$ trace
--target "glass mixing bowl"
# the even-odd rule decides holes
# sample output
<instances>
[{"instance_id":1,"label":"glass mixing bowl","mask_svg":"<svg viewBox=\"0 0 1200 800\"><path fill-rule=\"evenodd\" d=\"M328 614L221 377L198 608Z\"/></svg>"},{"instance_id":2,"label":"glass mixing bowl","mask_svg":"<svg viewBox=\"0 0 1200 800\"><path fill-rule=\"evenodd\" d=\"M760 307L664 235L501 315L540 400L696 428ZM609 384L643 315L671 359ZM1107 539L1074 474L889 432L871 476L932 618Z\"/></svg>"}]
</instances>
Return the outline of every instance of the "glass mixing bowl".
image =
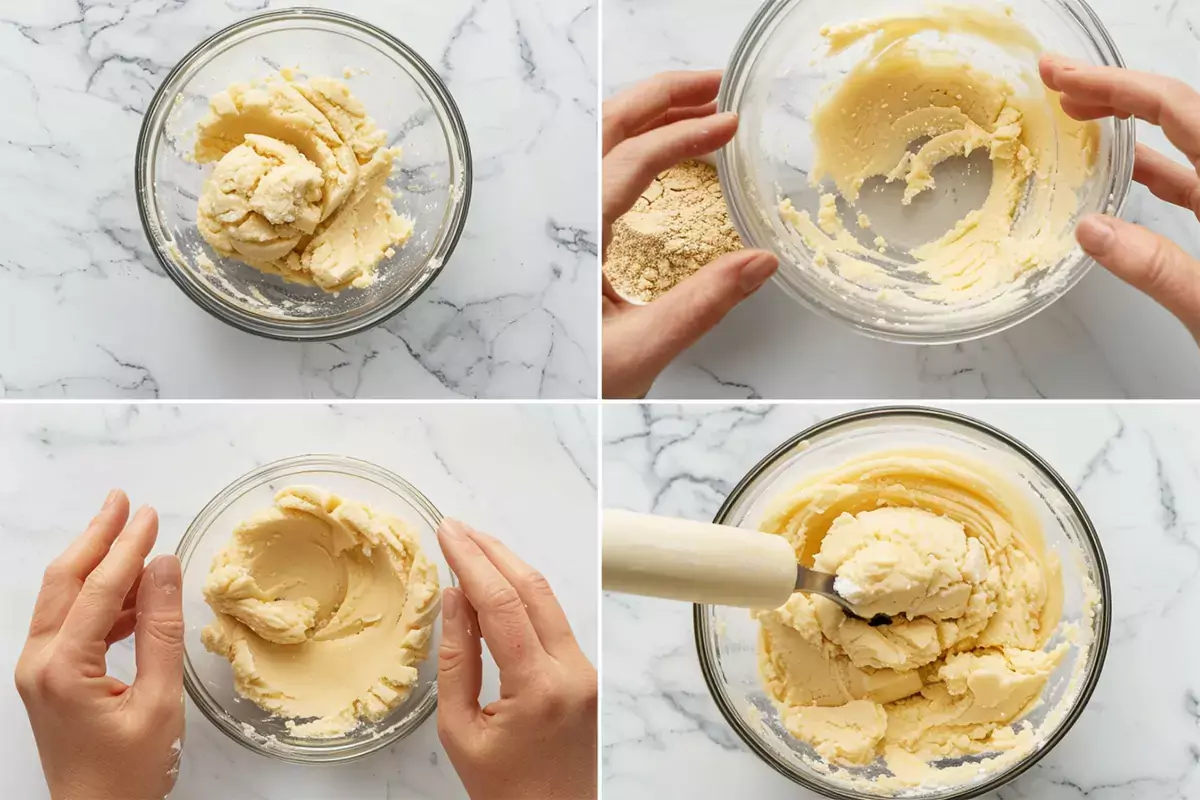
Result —
<instances>
[{"instance_id":1,"label":"glass mixing bowl","mask_svg":"<svg viewBox=\"0 0 1200 800\"><path fill-rule=\"evenodd\" d=\"M232 25L198 45L169 73L146 112L138 144L135 182L144 231L165 271L193 301L215 316L240 329L271 338L291 340L324 340L351 335L383 322L412 302L440 273L454 249L465 223L471 194L472 170L467 131L456 104L435 71L414 51L383 30L346 15L317 9L299 8L257 15ZM402 145L403 153L389 182L398 212L415 220L413 237L377 266L376 282L364 289L348 288L335 295L312 286L287 281L214 253L196 229L197 204L202 186L212 167L191 161L197 123L207 114L209 97L232 84L259 79L288 66L307 74L344 79L389 139L388 146Z\"/></svg>"},{"instance_id":2,"label":"glass mixing bowl","mask_svg":"<svg viewBox=\"0 0 1200 800\"><path fill-rule=\"evenodd\" d=\"M410 696L380 722L364 725L340 738L308 739L290 735L282 718L273 715L235 693L230 662L205 650L199 632L215 618L201 591L215 555L228 543L237 524L271 505L276 493L289 485L313 484L395 515L412 526L428 559L437 566L441 587L457 585L436 541L436 529L443 516L426 497L401 477L368 462L336 455L305 455L273 462L242 476L218 493L193 520L176 550L183 569L183 607L185 623L184 685L191 699L218 729L248 749L282 760L301 763L343 762L361 757L397 742L416 730L437 709L436 653L441 637L441 615L435 620L428 658L419 667L419 683Z\"/></svg>"},{"instance_id":3,"label":"glass mixing bowl","mask_svg":"<svg viewBox=\"0 0 1200 800\"><path fill-rule=\"evenodd\" d=\"M769 0L757 11L732 54L719 97L720 111L737 111L741 119L738 136L718 154L720 179L733 222L747 247L767 249L779 256L781 267L774 278L787 294L814 311L847 324L862 334L890 341L928 344L961 342L1002 331L1036 314L1077 284L1093 263L1074 242L1073 229L1078 218L1090 212L1120 213L1131 182L1135 139L1132 120L1100 119L1100 144L1093 175L1078 192L1078 210L1064 232L1074 248L1054 266L1027 272L1001 300L989 302L990 296L953 305L928 301L902 308L814 263L815 254L780 216L777 205L785 196L815 219L821 190L808 185L808 175L814 161L811 113L828 88L864 57L868 43L861 43L829 59L819 29L867 19L917 14L931 10L927 0ZM1012 7L1015 18L1049 49L1087 63L1123 67L1123 62L1103 24L1083 0L946 0L932 5L988 9ZM866 209L886 239L911 246L936 238L983 199L963 190L936 204L909 206L884 232L875 209ZM1041 92L1036 66L976 37L950 33L944 43L988 71ZM899 282L898 292L924 285L911 271L897 272L893 259L863 256ZM898 197L893 195L880 210L899 208ZM1036 87L1029 87L1022 70L1031 68ZM966 163L991 170L986 157ZM924 33L914 40L925 43L932 34ZM903 182L886 187L903 192ZM873 192L863 192L863 206Z\"/></svg>"},{"instance_id":4,"label":"glass mixing bowl","mask_svg":"<svg viewBox=\"0 0 1200 800\"><path fill-rule=\"evenodd\" d=\"M713 521L755 530L769 502L805 475L838 466L851 458L873 452L911 446L954 451L984 462L1026 494L1041 519L1047 548L1061 559L1064 595L1062 621L1047 647L1069 641L1069 652L1047 682L1038 705L1022 719L1041 727L1041 744L1018 760L991 772L984 763L979 775L968 784L915 789L898 796L934 800L973 798L1000 787L1028 769L1057 744L1082 713L1099 678L1106 654L1111 623L1111 590L1106 562L1096 532L1075 494L1050 466L1019 441L979 421L946 411L920 408L872 408L829 419L791 438L762 460L737 484ZM850 800L897 796L889 792L865 793L869 787L847 785L812 765L824 763L811 747L792 737L782 725L778 711L762 686L757 660L758 623L746 609L695 605L694 626L701 669L714 700L727 722L756 755L784 776L827 797ZM866 777L880 772L878 765L845 770L849 775ZM1075 622L1080 635L1069 639L1064 628ZM1088 612L1089 586L1099 598ZM946 763L947 767L980 760L973 758Z\"/></svg>"}]
</instances>

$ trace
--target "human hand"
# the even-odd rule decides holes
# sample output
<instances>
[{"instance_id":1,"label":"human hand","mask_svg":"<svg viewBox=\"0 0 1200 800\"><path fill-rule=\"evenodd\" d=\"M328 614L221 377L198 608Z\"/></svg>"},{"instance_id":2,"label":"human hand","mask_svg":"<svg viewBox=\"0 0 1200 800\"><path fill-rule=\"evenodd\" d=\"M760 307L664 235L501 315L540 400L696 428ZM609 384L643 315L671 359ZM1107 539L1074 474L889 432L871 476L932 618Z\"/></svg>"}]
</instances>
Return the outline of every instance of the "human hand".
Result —
<instances>
[{"instance_id":1,"label":"human hand","mask_svg":"<svg viewBox=\"0 0 1200 800\"><path fill-rule=\"evenodd\" d=\"M35 606L27 641L15 668L15 683L27 709L52 800L161 800L171 791L176 779L183 735L181 567L175 555L161 556L142 566L157 537L158 521L154 510L145 506L126 524L130 504L123 492L113 491L84 533L48 566ZM105 656L108 646L134 634L137 674L132 686L106 675Z\"/></svg>"},{"instance_id":2,"label":"human hand","mask_svg":"<svg viewBox=\"0 0 1200 800\"><path fill-rule=\"evenodd\" d=\"M1200 94L1182 82L1172 78L1111 67L1095 67L1055 56L1043 56L1040 65L1041 77L1048 87L1061 93L1062 110L1075 119L1087 120L1116 115L1124 120L1132 116L1161 127L1170 142L1188 157L1192 170L1143 144L1137 144L1133 178L1161 199L1188 209L1200 216ZM1200 263L1171 241L1140 226L1106 215L1091 214L1080 221L1076 235L1082 249L1108 270L1157 301L1183 322L1195 338L1200 342Z\"/></svg>"},{"instance_id":3,"label":"human hand","mask_svg":"<svg viewBox=\"0 0 1200 800\"><path fill-rule=\"evenodd\" d=\"M739 125L736 113L717 114L715 101L720 85L720 71L663 73L605 101L603 112L603 200L602 247L606 255L614 221L634 206L641 194L659 173L682 161L714 151L731 141ZM712 328L735 306L762 286L778 267L776 256L765 251L745 250L721 256L648 305L637 306L619 297L605 278L603 296L603 392L606 397L644 397L659 374L677 356Z\"/></svg>"},{"instance_id":4,"label":"human hand","mask_svg":"<svg viewBox=\"0 0 1200 800\"><path fill-rule=\"evenodd\" d=\"M454 520L444 520L438 530L439 542L462 587L443 592L443 628L438 667L438 727L440 739L472 800L586 800L597 797L597 674L578 645L566 617L546 580L497 540ZM482 682L481 634L500 671L500 699L481 709L478 700Z\"/></svg>"}]
</instances>

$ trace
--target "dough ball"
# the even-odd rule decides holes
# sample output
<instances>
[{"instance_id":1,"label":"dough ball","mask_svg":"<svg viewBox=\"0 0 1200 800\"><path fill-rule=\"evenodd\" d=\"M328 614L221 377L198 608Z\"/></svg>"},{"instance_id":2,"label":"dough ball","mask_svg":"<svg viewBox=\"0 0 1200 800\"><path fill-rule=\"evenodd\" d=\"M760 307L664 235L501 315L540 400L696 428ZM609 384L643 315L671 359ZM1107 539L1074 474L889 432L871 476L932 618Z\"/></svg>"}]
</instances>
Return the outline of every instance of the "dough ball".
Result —
<instances>
[{"instance_id":1,"label":"dough ball","mask_svg":"<svg viewBox=\"0 0 1200 800\"><path fill-rule=\"evenodd\" d=\"M852 515L844 514L834 520L815 559L816 569L838 575L836 588L854 607L861 616L869 618L876 614L905 615L910 619L925 617L935 620L959 618L965 614L974 588L987 577L988 562L983 548L977 539L967 536L961 524L949 518L916 508L880 508Z\"/></svg>"},{"instance_id":2,"label":"dough ball","mask_svg":"<svg viewBox=\"0 0 1200 800\"><path fill-rule=\"evenodd\" d=\"M278 259L290 252L304 235L312 233L321 219L324 177L321 170L292 145L267 136L247 133L244 143L232 149L220 160L206 183L200 200L198 225L206 240L220 253L227 256L238 255L261 261Z\"/></svg>"}]
</instances>

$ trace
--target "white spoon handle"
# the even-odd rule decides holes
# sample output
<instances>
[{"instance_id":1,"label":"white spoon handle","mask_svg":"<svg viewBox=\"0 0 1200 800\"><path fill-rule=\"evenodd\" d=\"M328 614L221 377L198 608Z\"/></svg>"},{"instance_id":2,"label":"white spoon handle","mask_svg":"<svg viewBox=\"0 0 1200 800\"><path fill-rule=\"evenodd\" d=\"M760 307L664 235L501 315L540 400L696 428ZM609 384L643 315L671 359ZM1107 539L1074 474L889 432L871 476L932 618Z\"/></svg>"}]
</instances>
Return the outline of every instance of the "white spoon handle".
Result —
<instances>
[{"instance_id":1,"label":"white spoon handle","mask_svg":"<svg viewBox=\"0 0 1200 800\"><path fill-rule=\"evenodd\" d=\"M795 590L797 579L797 560L791 545L780 536L726 526L617 510L604 510L602 562L604 590L708 604L758 608L776 608L784 604Z\"/></svg>"}]
</instances>

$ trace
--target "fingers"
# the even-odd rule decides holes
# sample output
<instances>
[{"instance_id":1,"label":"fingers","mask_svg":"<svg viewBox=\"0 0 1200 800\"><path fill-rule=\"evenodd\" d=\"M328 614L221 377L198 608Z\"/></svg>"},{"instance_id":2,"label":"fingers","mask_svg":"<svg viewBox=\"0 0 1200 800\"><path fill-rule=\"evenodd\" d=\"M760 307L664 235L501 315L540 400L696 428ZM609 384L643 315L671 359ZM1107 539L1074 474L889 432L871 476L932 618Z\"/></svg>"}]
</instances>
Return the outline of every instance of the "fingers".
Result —
<instances>
[{"instance_id":1,"label":"fingers","mask_svg":"<svg viewBox=\"0 0 1200 800\"><path fill-rule=\"evenodd\" d=\"M1062 93L1078 111L1080 104L1094 108L1109 108L1116 114L1131 115L1162 128L1168 139L1188 157L1189 162L1195 166L1200 162L1200 94L1182 82L1168 77L1113 67L1097 67L1076 62L1057 56L1044 56L1039 65L1042 78L1048 87Z\"/></svg>"},{"instance_id":2,"label":"fingers","mask_svg":"<svg viewBox=\"0 0 1200 800\"><path fill-rule=\"evenodd\" d=\"M722 147L732 139L737 129L738 121L736 114L728 112L698 119L685 119L626 140L614 148L604 159L602 167L603 195L603 225L606 232L610 229L613 222L632 207L643 191L658 174L681 161L709 153ZM607 244L607 232L605 236L605 249Z\"/></svg>"},{"instance_id":3,"label":"fingers","mask_svg":"<svg viewBox=\"0 0 1200 800\"><path fill-rule=\"evenodd\" d=\"M1133 176L1134 180L1144 185L1158 198L1190 210L1200 218L1200 180L1195 171L1181 165L1164 155L1145 145L1137 144Z\"/></svg>"},{"instance_id":4,"label":"fingers","mask_svg":"<svg viewBox=\"0 0 1200 800\"><path fill-rule=\"evenodd\" d=\"M1196 337L1200 330L1200 265L1170 241L1144 228L1115 218L1099 215L1090 215L1081 221L1077 230L1077 237L1083 249L1098 262L1125 281L1153 298L1183 322Z\"/></svg>"},{"instance_id":5,"label":"fingers","mask_svg":"<svg viewBox=\"0 0 1200 800\"><path fill-rule=\"evenodd\" d=\"M114 644L125 639L134 633L137 620L137 611L135 607L128 609L122 609L117 618L112 628L105 637L105 643L106 647L110 647Z\"/></svg>"},{"instance_id":6,"label":"fingers","mask_svg":"<svg viewBox=\"0 0 1200 800\"><path fill-rule=\"evenodd\" d=\"M438 700L439 728L455 729L473 723L480 714L479 698L482 682L482 655L479 623L474 609L460 588L448 588L443 593L442 606L443 620L442 637L438 655Z\"/></svg>"},{"instance_id":7,"label":"fingers","mask_svg":"<svg viewBox=\"0 0 1200 800\"><path fill-rule=\"evenodd\" d=\"M133 633L137 617L136 601L142 580L146 573L144 569L135 580L134 584L127 593L116 621L105 639L106 646L109 646L128 637Z\"/></svg>"},{"instance_id":8,"label":"fingers","mask_svg":"<svg viewBox=\"0 0 1200 800\"><path fill-rule=\"evenodd\" d=\"M542 575L520 559L500 541L489 535L475 530L467 526L468 534L500 572L514 587L520 596L539 639L548 653L559 659L577 656L581 652L566 616L551 587Z\"/></svg>"},{"instance_id":9,"label":"fingers","mask_svg":"<svg viewBox=\"0 0 1200 800\"><path fill-rule=\"evenodd\" d=\"M1080 101L1064 96L1060 96L1060 103L1065 113L1076 120L1085 121L1099 119L1104 117L1115 116L1123 119L1127 119L1132 115L1127 112L1119 112L1109 106L1097 105Z\"/></svg>"},{"instance_id":10,"label":"fingers","mask_svg":"<svg viewBox=\"0 0 1200 800\"><path fill-rule=\"evenodd\" d=\"M183 669L183 626L180 561L173 555L163 555L157 557L146 566L136 601L137 620L134 635L137 674L133 686L134 695L147 698L147 702L178 704L182 693Z\"/></svg>"},{"instance_id":11,"label":"fingers","mask_svg":"<svg viewBox=\"0 0 1200 800\"><path fill-rule=\"evenodd\" d=\"M637 397L646 394L656 376L684 350L696 342L735 306L762 286L777 269L779 261L772 253L755 250L744 250L726 255L707 265L650 304L625 310L620 334L605 333L605 375L604 392L606 397Z\"/></svg>"},{"instance_id":12,"label":"fingers","mask_svg":"<svg viewBox=\"0 0 1200 800\"><path fill-rule=\"evenodd\" d=\"M107 554L86 579L83 586L65 618L62 629L74 641L84 643L103 640L116 622L125 597L140 573L157 536L158 521L156 513L151 507L142 507L112 544Z\"/></svg>"},{"instance_id":13,"label":"fingers","mask_svg":"<svg viewBox=\"0 0 1200 800\"><path fill-rule=\"evenodd\" d=\"M518 591L491 562L476 543L471 539L462 523L447 519L438 527L438 538L449 565L458 577L464 594L477 613L482 635L503 676L506 671L518 672L544 652Z\"/></svg>"},{"instance_id":14,"label":"fingers","mask_svg":"<svg viewBox=\"0 0 1200 800\"><path fill-rule=\"evenodd\" d=\"M714 100L719 92L722 73L717 71L678 71L659 74L620 93L605 102L602 109L603 125L603 154L607 155L617 145L639 132L646 130L653 121L664 116L674 107L686 108L702 106Z\"/></svg>"},{"instance_id":15,"label":"fingers","mask_svg":"<svg viewBox=\"0 0 1200 800\"><path fill-rule=\"evenodd\" d=\"M604 310L608 310L608 306L619 304L626 302L613 287L606 273L602 272L602 299Z\"/></svg>"},{"instance_id":16,"label":"fingers","mask_svg":"<svg viewBox=\"0 0 1200 800\"><path fill-rule=\"evenodd\" d=\"M634 135L639 135L659 127L683 120L710 116L717 113L718 105L715 101L700 106L673 108L650 122Z\"/></svg>"},{"instance_id":17,"label":"fingers","mask_svg":"<svg viewBox=\"0 0 1200 800\"><path fill-rule=\"evenodd\" d=\"M86 578L104 559L127 519L129 510L128 497L119 490L113 490L107 497L101 509L82 534L69 545L67 549L47 567L41 591L36 602L30 628L30 638L54 633L61 627Z\"/></svg>"}]
</instances>

